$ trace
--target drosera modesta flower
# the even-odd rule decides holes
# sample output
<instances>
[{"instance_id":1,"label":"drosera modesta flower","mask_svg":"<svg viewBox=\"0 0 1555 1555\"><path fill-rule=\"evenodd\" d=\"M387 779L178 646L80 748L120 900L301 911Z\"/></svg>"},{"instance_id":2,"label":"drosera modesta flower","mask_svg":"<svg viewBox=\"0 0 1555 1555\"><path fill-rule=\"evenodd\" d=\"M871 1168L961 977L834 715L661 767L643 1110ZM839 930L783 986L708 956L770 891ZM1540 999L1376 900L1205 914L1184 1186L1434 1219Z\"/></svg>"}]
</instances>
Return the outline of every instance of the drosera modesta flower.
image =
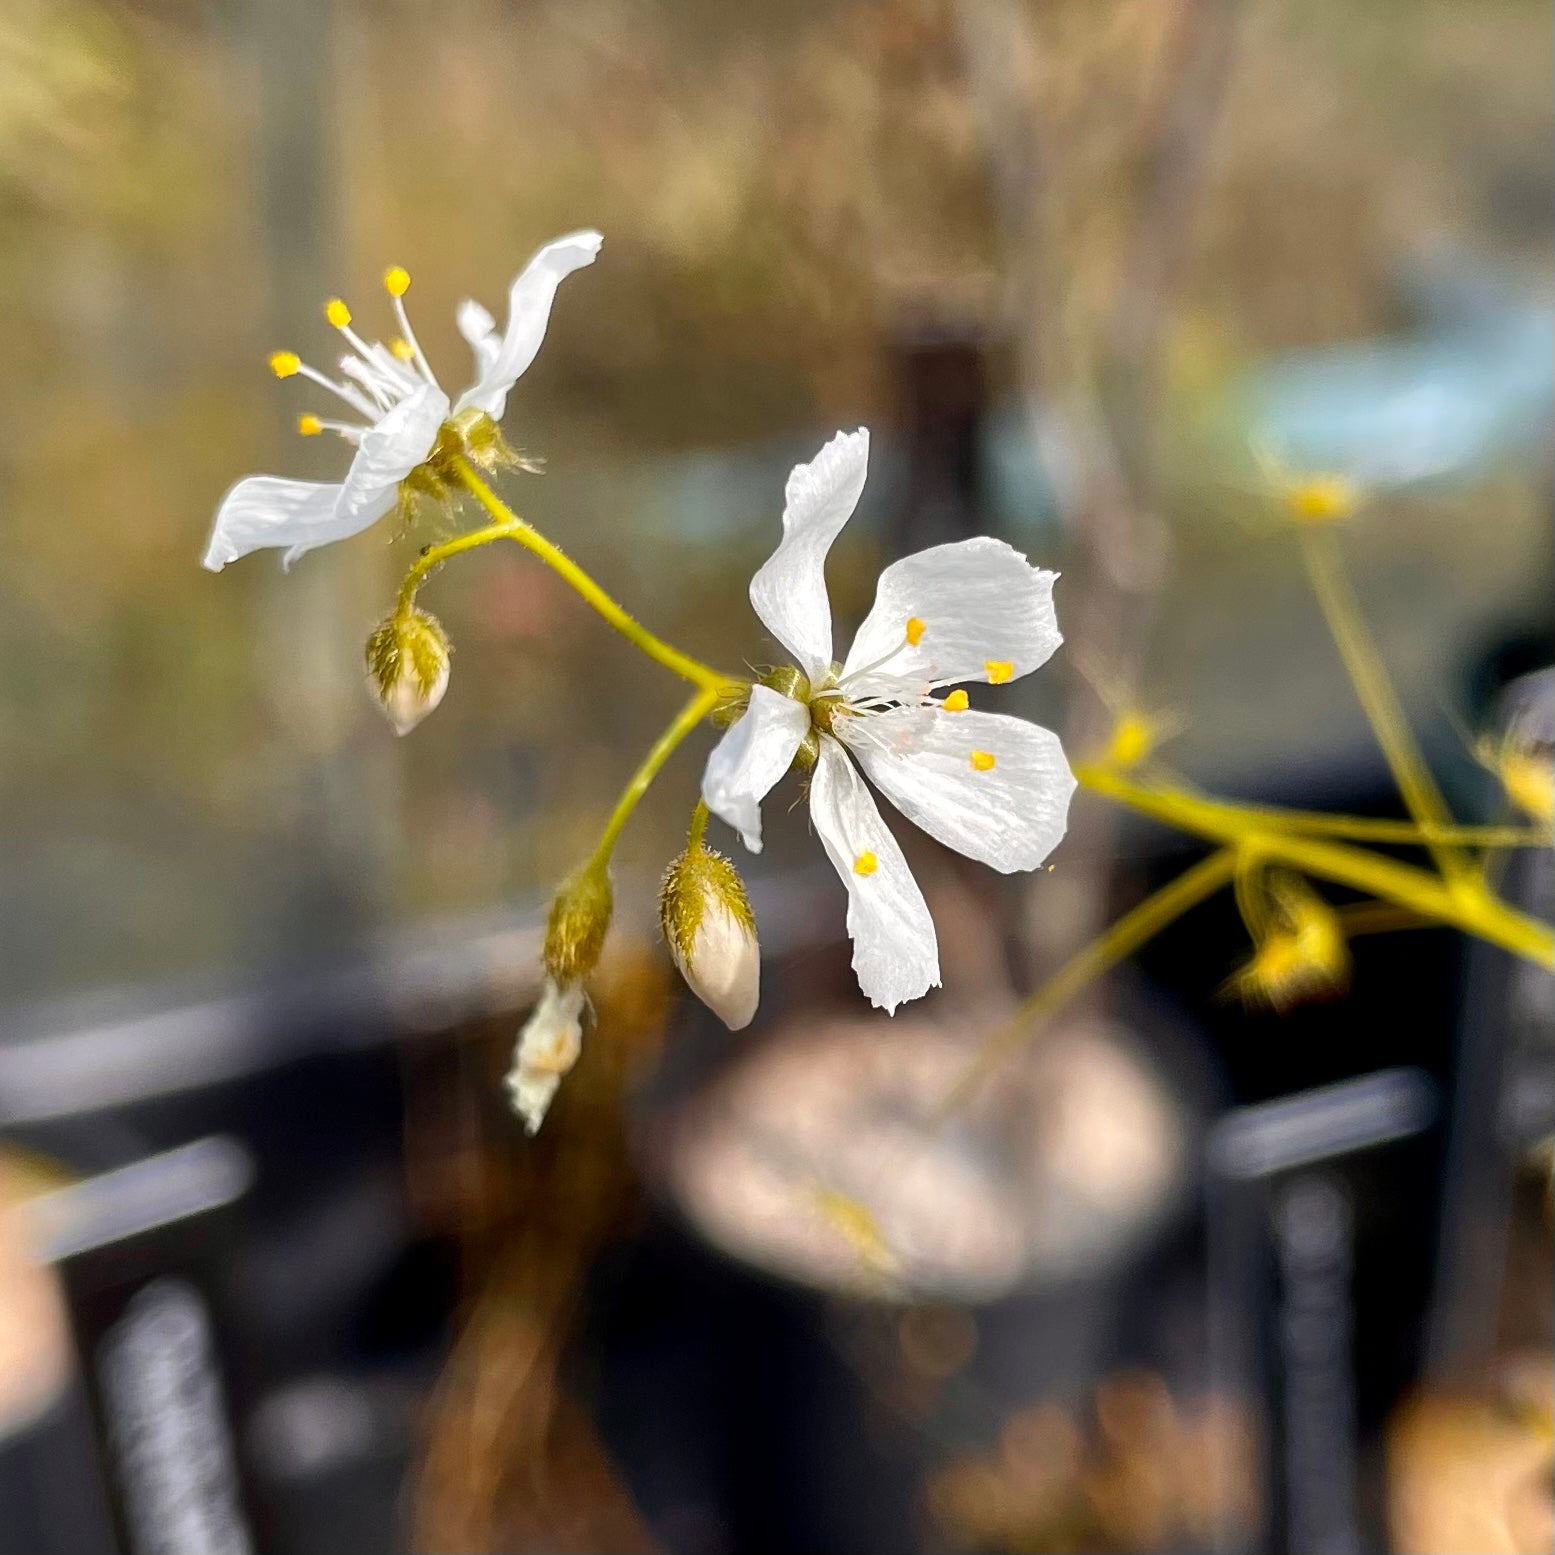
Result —
<instances>
[{"instance_id":1,"label":"drosera modesta flower","mask_svg":"<svg viewBox=\"0 0 1555 1555\"><path fill-rule=\"evenodd\" d=\"M333 431L356 449L344 482L322 483L256 475L239 481L221 501L202 563L213 572L259 548L283 548L287 567L308 550L359 533L417 494L442 499L453 486L449 461L461 455L488 469L515 461L497 427L513 385L534 361L545 335L557 287L568 274L592 263L603 241L597 232L580 230L540 248L510 288L508 324L499 332L491 315L473 300L462 304L456 320L475 357L475 381L452 404L439 384L410 326L403 300L411 278L401 266L391 267L383 277L400 333L389 346L365 340L353 330L351 310L338 298L326 304L325 316L350 348L339 360L339 379L317 371L289 350L273 353L269 363L277 378L304 377L342 402L353 418L341 420L304 412L297 424L303 436Z\"/></svg>"},{"instance_id":2,"label":"drosera modesta flower","mask_svg":"<svg viewBox=\"0 0 1555 1555\"><path fill-rule=\"evenodd\" d=\"M964 683L1005 684L1044 664L1061 641L1051 597L1056 574L1035 568L1006 542L984 537L936 546L894 562L880 575L875 600L842 665L832 662L832 620L823 572L828 550L857 505L867 475L868 433L839 434L788 479L781 544L752 580L749 596L760 619L798 662L752 686L747 709L708 757L702 792L710 810L736 829L753 852L761 850L761 801L791 766L812 767L809 789L811 820L849 895L847 923L859 985L872 1002L889 1011L939 985L938 945L927 905L859 770L913 823L955 850L1004 872L1036 869L1062 838L1075 782L1056 735L1024 719L970 709Z\"/></svg>"}]
</instances>

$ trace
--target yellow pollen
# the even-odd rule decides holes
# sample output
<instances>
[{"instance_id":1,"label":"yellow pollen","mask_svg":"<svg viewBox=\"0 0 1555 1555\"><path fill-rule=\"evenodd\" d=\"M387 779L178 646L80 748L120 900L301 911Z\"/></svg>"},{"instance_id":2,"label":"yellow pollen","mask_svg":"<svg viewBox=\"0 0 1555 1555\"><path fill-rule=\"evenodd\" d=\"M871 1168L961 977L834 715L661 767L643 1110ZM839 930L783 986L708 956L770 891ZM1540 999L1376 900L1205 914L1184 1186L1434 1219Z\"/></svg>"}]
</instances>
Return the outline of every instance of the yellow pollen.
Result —
<instances>
[{"instance_id":1,"label":"yellow pollen","mask_svg":"<svg viewBox=\"0 0 1555 1555\"><path fill-rule=\"evenodd\" d=\"M327 302L324 310L327 321L335 328L342 329L350 325L352 316L348 307L341 299L335 298Z\"/></svg>"},{"instance_id":2,"label":"yellow pollen","mask_svg":"<svg viewBox=\"0 0 1555 1555\"><path fill-rule=\"evenodd\" d=\"M403 297L412 282L409 272L401 266L395 265L387 269L383 278L386 291L393 297Z\"/></svg>"},{"instance_id":3,"label":"yellow pollen","mask_svg":"<svg viewBox=\"0 0 1555 1555\"><path fill-rule=\"evenodd\" d=\"M292 351L279 351L272 354L269 360L270 368L276 377L282 379L295 375L299 370L301 365L300 358Z\"/></svg>"},{"instance_id":4,"label":"yellow pollen","mask_svg":"<svg viewBox=\"0 0 1555 1555\"><path fill-rule=\"evenodd\" d=\"M320 419L316 415L305 413L298 417L297 426L298 433L303 436L312 436L319 435L323 429Z\"/></svg>"},{"instance_id":5,"label":"yellow pollen","mask_svg":"<svg viewBox=\"0 0 1555 1555\"><path fill-rule=\"evenodd\" d=\"M955 689L944 698L942 706L945 711L953 713L964 711L969 705L968 693L963 689Z\"/></svg>"},{"instance_id":6,"label":"yellow pollen","mask_svg":"<svg viewBox=\"0 0 1555 1555\"><path fill-rule=\"evenodd\" d=\"M975 750L970 753L970 763L973 769L980 772L985 772L993 769L996 764L996 757L991 753L985 751Z\"/></svg>"},{"instance_id":7,"label":"yellow pollen","mask_svg":"<svg viewBox=\"0 0 1555 1555\"><path fill-rule=\"evenodd\" d=\"M1353 485L1342 476L1314 476L1292 482L1286 489L1285 496L1293 515L1300 521L1312 523L1326 523L1339 521L1351 516L1357 505L1357 494Z\"/></svg>"},{"instance_id":8,"label":"yellow pollen","mask_svg":"<svg viewBox=\"0 0 1555 1555\"><path fill-rule=\"evenodd\" d=\"M402 337L397 337L391 342L390 349L392 355L401 362L409 362L414 360L415 354L414 348Z\"/></svg>"},{"instance_id":9,"label":"yellow pollen","mask_svg":"<svg viewBox=\"0 0 1555 1555\"><path fill-rule=\"evenodd\" d=\"M1013 678L1014 666L1013 661L985 660L985 670L991 684L999 684L1007 682Z\"/></svg>"},{"instance_id":10,"label":"yellow pollen","mask_svg":"<svg viewBox=\"0 0 1555 1555\"><path fill-rule=\"evenodd\" d=\"M926 629L925 621L917 617L912 617L907 620L905 631L906 639L909 646L917 646L921 641Z\"/></svg>"},{"instance_id":11,"label":"yellow pollen","mask_svg":"<svg viewBox=\"0 0 1555 1555\"><path fill-rule=\"evenodd\" d=\"M878 867L878 861L876 855L871 851L866 850L858 855L853 864L854 873L863 876L869 876L874 874Z\"/></svg>"}]
</instances>

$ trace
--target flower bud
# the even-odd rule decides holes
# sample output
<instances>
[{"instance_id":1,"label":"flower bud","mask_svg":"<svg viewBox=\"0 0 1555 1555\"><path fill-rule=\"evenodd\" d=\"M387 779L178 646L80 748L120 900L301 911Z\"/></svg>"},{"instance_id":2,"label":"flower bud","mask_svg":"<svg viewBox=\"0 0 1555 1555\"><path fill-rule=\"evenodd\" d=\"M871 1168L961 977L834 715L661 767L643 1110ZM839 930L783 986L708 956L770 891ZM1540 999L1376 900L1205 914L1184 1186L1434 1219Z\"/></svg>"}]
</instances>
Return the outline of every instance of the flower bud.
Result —
<instances>
[{"instance_id":1,"label":"flower bud","mask_svg":"<svg viewBox=\"0 0 1555 1555\"><path fill-rule=\"evenodd\" d=\"M370 689L398 734L405 735L441 703L450 675L450 644L437 619L417 608L402 617L397 611L384 620L370 635L365 649Z\"/></svg>"},{"instance_id":2,"label":"flower bud","mask_svg":"<svg viewBox=\"0 0 1555 1555\"><path fill-rule=\"evenodd\" d=\"M556 982L564 986L581 982L597 965L610 924L613 910L613 890L605 867L592 864L567 879L557 891L548 916L543 955L547 971Z\"/></svg>"},{"instance_id":3,"label":"flower bud","mask_svg":"<svg viewBox=\"0 0 1555 1555\"><path fill-rule=\"evenodd\" d=\"M1335 998L1347 990L1351 969L1350 951L1337 913L1299 876L1281 871L1271 875L1265 886L1270 920L1256 939L1254 958L1231 979L1231 986L1249 1008L1267 1007L1282 1015L1299 1004Z\"/></svg>"},{"instance_id":4,"label":"flower bud","mask_svg":"<svg viewBox=\"0 0 1555 1555\"><path fill-rule=\"evenodd\" d=\"M741 878L730 860L696 842L690 846L668 867L660 891L660 914L664 935L675 963L693 993L733 1031L743 1029L753 1019L759 999L760 955L754 916Z\"/></svg>"},{"instance_id":5,"label":"flower bud","mask_svg":"<svg viewBox=\"0 0 1555 1555\"><path fill-rule=\"evenodd\" d=\"M548 977L539 1003L518 1036L512 1065L505 1079L511 1103L531 1136L538 1132L562 1079L576 1063L581 1051L584 994L580 985L561 986Z\"/></svg>"}]
</instances>

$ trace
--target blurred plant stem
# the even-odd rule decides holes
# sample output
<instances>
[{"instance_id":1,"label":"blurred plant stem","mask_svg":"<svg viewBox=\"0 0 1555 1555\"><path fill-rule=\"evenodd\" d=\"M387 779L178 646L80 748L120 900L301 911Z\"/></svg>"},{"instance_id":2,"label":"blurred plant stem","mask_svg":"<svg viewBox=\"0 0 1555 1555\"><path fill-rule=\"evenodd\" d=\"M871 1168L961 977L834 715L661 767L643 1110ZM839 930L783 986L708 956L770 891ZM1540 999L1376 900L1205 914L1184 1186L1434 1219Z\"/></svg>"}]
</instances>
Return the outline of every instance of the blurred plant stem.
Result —
<instances>
[{"instance_id":1,"label":"blurred plant stem","mask_svg":"<svg viewBox=\"0 0 1555 1555\"><path fill-rule=\"evenodd\" d=\"M1013 1017L982 1043L977 1054L936 1110L936 1119L944 1119L966 1101L985 1077L1026 1042L1035 1024L1052 1015L1183 914L1231 881L1237 865L1237 849L1227 848L1213 853L1147 898L1072 956L1021 1006Z\"/></svg>"},{"instance_id":2,"label":"blurred plant stem","mask_svg":"<svg viewBox=\"0 0 1555 1555\"><path fill-rule=\"evenodd\" d=\"M1415 743L1381 659L1363 619L1331 529L1307 524L1298 529L1301 551L1309 579L1358 698L1379 743L1409 815L1426 831L1425 843L1446 880L1460 883L1472 880L1473 866L1459 850L1442 840L1441 830L1452 823L1447 807Z\"/></svg>"}]
</instances>

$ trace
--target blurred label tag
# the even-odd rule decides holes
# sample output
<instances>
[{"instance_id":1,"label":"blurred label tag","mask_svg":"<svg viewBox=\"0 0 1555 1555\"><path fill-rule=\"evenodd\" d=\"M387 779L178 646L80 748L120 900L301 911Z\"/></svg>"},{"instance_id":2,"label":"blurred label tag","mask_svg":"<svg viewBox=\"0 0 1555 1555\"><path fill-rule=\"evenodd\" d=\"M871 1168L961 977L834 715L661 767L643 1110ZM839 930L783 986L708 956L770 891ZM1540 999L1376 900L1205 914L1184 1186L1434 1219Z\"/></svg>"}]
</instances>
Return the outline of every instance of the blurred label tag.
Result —
<instances>
[{"instance_id":1,"label":"blurred label tag","mask_svg":"<svg viewBox=\"0 0 1555 1555\"><path fill-rule=\"evenodd\" d=\"M226 1242L225 1227L253 1177L249 1153L230 1139L209 1137L36 1199L29 1207L35 1237L62 1276L95 1440L97 1478L106 1494L120 1547L134 1555L249 1555L255 1546L229 1414L230 1371L222 1363L221 1329L212 1309L213 1269Z\"/></svg>"},{"instance_id":2,"label":"blurred label tag","mask_svg":"<svg viewBox=\"0 0 1555 1555\"><path fill-rule=\"evenodd\" d=\"M1393 1069L1226 1115L1210 1134L1208 1167L1211 1357L1216 1389L1247 1402L1260 1434L1260 1518L1251 1526L1220 1530L1216 1549L1291 1555L1353 1555L1386 1548L1379 1461L1371 1443L1396 1386L1417 1363L1419 1312L1403 1313L1397 1291L1417 1291L1422 1308L1428 1272L1430 1215L1398 1215L1414 1175L1416 1204L1429 1199L1412 1145L1436 1116L1435 1089L1423 1071Z\"/></svg>"}]
</instances>

